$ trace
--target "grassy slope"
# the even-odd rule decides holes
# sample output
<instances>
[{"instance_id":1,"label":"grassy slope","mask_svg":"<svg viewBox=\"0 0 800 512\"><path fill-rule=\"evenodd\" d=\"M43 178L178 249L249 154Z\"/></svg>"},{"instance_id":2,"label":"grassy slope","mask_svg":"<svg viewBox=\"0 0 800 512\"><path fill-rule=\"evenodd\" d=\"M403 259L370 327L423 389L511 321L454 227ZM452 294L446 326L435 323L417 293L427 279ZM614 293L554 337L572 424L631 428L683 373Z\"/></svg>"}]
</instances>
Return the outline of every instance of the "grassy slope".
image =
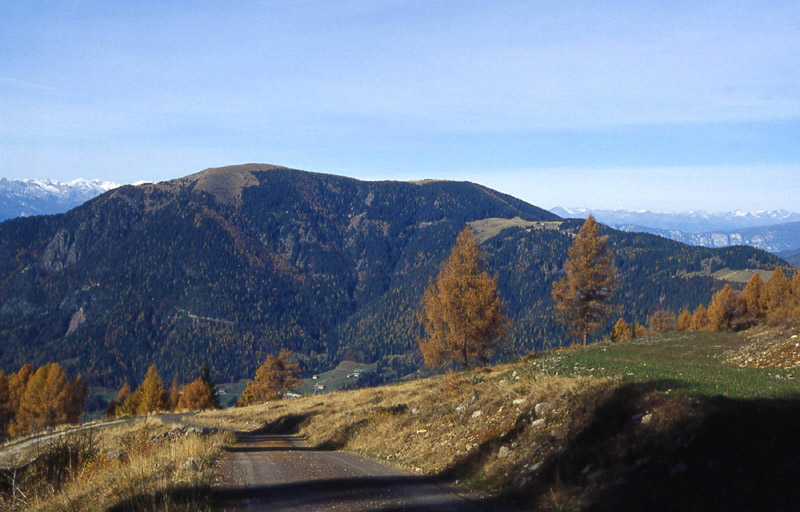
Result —
<instances>
[{"instance_id":1,"label":"grassy slope","mask_svg":"<svg viewBox=\"0 0 800 512\"><path fill-rule=\"evenodd\" d=\"M617 344L598 344L579 350L544 353L538 356L533 364L551 374L566 375L621 376L625 381L650 383L663 390L669 390L686 395L713 396L742 399L775 398L800 398L800 369L743 368L725 363L726 353L740 348L751 341L745 334L701 332L672 332L635 341Z\"/></svg>"}]
</instances>

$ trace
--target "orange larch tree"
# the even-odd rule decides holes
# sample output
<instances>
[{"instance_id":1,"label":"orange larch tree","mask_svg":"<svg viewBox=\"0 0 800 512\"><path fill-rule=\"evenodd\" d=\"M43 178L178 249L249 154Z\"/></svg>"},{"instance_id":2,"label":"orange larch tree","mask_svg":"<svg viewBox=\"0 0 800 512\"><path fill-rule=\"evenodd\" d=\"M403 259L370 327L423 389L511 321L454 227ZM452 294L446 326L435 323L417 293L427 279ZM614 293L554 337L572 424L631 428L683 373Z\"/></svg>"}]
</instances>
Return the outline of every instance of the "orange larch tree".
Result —
<instances>
[{"instance_id":1,"label":"orange larch tree","mask_svg":"<svg viewBox=\"0 0 800 512\"><path fill-rule=\"evenodd\" d=\"M198 377L196 380L185 386L176 405L176 409L194 411L210 409L215 408L213 397L213 390L202 377Z\"/></svg>"},{"instance_id":2,"label":"orange larch tree","mask_svg":"<svg viewBox=\"0 0 800 512\"><path fill-rule=\"evenodd\" d=\"M568 252L568 257L564 266L566 275L553 284L552 295L555 302L555 311L563 323L567 325L569 332L582 338L585 346L589 337L598 331L604 324L612 312L618 309L614 299L618 283L614 257L607 245L607 236L599 236L599 225L591 214L581 228Z\"/></svg>"},{"instance_id":3,"label":"orange larch tree","mask_svg":"<svg viewBox=\"0 0 800 512\"><path fill-rule=\"evenodd\" d=\"M418 316L427 336L417 339L426 366L437 366L451 362L467 367L476 364L486 364L502 345L510 323L503 311L504 307L498 293L496 279L487 272L483 253L471 227L467 226L461 231L447 260L441 265L439 273L435 280L431 279L422 300L422 305Z\"/></svg>"},{"instance_id":4,"label":"orange larch tree","mask_svg":"<svg viewBox=\"0 0 800 512\"><path fill-rule=\"evenodd\" d=\"M738 295L728 283L721 290L715 293L708 308L708 321L709 329L713 331L728 331L734 329L738 308Z\"/></svg>"},{"instance_id":5,"label":"orange larch tree","mask_svg":"<svg viewBox=\"0 0 800 512\"><path fill-rule=\"evenodd\" d=\"M278 356L268 355L265 361L257 370L254 378L247 386L237 403L237 407L246 406L282 398L288 392L301 383L299 365L291 360L292 352L282 348Z\"/></svg>"}]
</instances>

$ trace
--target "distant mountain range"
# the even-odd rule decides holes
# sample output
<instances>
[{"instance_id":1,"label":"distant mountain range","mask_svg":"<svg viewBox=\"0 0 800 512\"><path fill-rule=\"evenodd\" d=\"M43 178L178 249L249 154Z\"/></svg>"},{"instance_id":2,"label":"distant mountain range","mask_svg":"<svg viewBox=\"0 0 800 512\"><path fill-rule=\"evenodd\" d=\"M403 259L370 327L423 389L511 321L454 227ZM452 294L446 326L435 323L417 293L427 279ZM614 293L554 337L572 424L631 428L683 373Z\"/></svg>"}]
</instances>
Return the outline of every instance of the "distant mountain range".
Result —
<instances>
[{"instance_id":1,"label":"distant mountain range","mask_svg":"<svg viewBox=\"0 0 800 512\"><path fill-rule=\"evenodd\" d=\"M105 193L64 214L11 219L0 224L0 369L13 372L23 363L58 362L93 383L116 384L138 381L153 362L167 379L175 375L190 380L206 361L220 380L250 376L267 355L285 347L296 351L309 374L327 370L346 359L379 364L381 375L402 376L417 370L416 338L421 332L416 316L425 287L451 249L458 233L469 223L476 231L513 323L509 338L510 350L517 354L567 341L552 313L551 283L562 274L567 251L583 221L567 220L510 196L473 183L429 180L418 182L370 182L267 165L257 164L213 169L163 183L121 187ZM707 302L722 283L712 276L720 269L772 269L782 261L772 254L749 247L718 249L688 246L657 236L603 228L615 255L621 281L618 297L627 321L641 321L658 308L678 309Z\"/></svg>"},{"instance_id":2,"label":"distant mountain range","mask_svg":"<svg viewBox=\"0 0 800 512\"><path fill-rule=\"evenodd\" d=\"M557 207L549 211L565 218L586 218L591 212L599 222L623 231L651 233L688 244L715 248L739 245L747 245L763 249L787 258L796 265L795 253L800 252L800 213L778 210L754 212L745 212L741 211L718 213L710 213L702 211L694 211L675 213L657 213L646 211L637 212L622 210L592 210L585 208L572 208L568 209Z\"/></svg>"},{"instance_id":3,"label":"distant mountain range","mask_svg":"<svg viewBox=\"0 0 800 512\"><path fill-rule=\"evenodd\" d=\"M555 207L549 211L564 218L586 218L591 212L598 221L610 226L625 225L645 226L649 228L669 230L677 230L690 233L721 232L726 232L754 227L766 226L783 223L800 222L800 213L781 210L759 211L755 212L739 211L711 213L702 210L668 213L645 211L613 210L599 210L584 208L569 208Z\"/></svg>"},{"instance_id":4,"label":"distant mountain range","mask_svg":"<svg viewBox=\"0 0 800 512\"><path fill-rule=\"evenodd\" d=\"M97 196L102 193L120 186L119 184L106 181L78 179L65 182L42 179L9 180L4 178L0 178L0 221L17 217L62 213L83 203Z\"/></svg>"}]
</instances>

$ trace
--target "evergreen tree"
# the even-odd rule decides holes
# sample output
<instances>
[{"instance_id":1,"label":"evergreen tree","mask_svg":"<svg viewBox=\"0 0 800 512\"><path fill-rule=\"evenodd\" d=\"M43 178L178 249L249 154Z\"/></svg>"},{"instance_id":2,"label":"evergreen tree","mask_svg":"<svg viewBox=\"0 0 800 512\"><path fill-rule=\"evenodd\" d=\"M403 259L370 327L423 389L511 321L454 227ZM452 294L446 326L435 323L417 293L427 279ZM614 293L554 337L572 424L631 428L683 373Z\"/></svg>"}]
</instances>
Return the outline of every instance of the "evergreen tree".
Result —
<instances>
[{"instance_id":1,"label":"evergreen tree","mask_svg":"<svg viewBox=\"0 0 800 512\"><path fill-rule=\"evenodd\" d=\"M600 329L613 311L617 310L614 298L617 287L617 278L613 255L607 245L607 236L599 236L599 225L591 214L581 228L568 251L568 257L564 266L566 275L553 284L552 295L555 302L555 311L573 335L581 336L585 347L588 337Z\"/></svg>"},{"instance_id":2,"label":"evergreen tree","mask_svg":"<svg viewBox=\"0 0 800 512\"><path fill-rule=\"evenodd\" d=\"M472 229L468 225L459 235L449 257L442 265L436 279L430 281L423 298L419 319L425 330L427 337L418 339L418 341L426 366L437 366L452 362L468 367L475 363L486 364L501 345L511 323L503 312L503 304L498 294L496 280L486 270L482 251Z\"/></svg>"},{"instance_id":3,"label":"evergreen tree","mask_svg":"<svg viewBox=\"0 0 800 512\"><path fill-rule=\"evenodd\" d=\"M299 378L300 370L298 363L290 361L293 352L282 348L278 356L269 355L264 362L258 369L253 380L247 386L237 403L237 407L257 404L270 400L279 399L303 381Z\"/></svg>"},{"instance_id":4,"label":"evergreen tree","mask_svg":"<svg viewBox=\"0 0 800 512\"><path fill-rule=\"evenodd\" d=\"M177 404L177 409L181 410L196 411L216 408L213 399L213 392L211 388L202 377L198 377L196 380L185 386L182 394Z\"/></svg>"},{"instance_id":5,"label":"evergreen tree","mask_svg":"<svg viewBox=\"0 0 800 512\"><path fill-rule=\"evenodd\" d=\"M623 342L632 339L633 335L632 330L624 319L620 317L613 327L611 335L611 342Z\"/></svg>"},{"instance_id":6,"label":"evergreen tree","mask_svg":"<svg viewBox=\"0 0 800 512\"><path fill-rule=\"evenodd\" d=\"M692 315L687 308L684 308L678 316L676 323L676 330L681 331L686 331L690 330L691 326Z\"/></svg>"},{"instance_id":7,"label":"evergreen tree","mask_svg":"<svg viewBox=\"0 0 800 512\"><path fill-rule=\"evenodd\" d=\"M208 363L205 363L201 373L201 378L211 390L212 394L212 400L214 409L220 409L219 397L217 393L216 383L212 379L210 373L210 369Z\"/></svg>"},{"instance_id":8,"label":"evergreen tree","mask_svg":"<svg viewBox=\"0 0 800 512\"><path fill-rule=\"evenodd\" d=\"M710 330L715 331L726 331L733 330L737 311L738 296L735 290L727 283L724 287L713 296L708 309L708 325Z\"/></svg>"}]
</instances>

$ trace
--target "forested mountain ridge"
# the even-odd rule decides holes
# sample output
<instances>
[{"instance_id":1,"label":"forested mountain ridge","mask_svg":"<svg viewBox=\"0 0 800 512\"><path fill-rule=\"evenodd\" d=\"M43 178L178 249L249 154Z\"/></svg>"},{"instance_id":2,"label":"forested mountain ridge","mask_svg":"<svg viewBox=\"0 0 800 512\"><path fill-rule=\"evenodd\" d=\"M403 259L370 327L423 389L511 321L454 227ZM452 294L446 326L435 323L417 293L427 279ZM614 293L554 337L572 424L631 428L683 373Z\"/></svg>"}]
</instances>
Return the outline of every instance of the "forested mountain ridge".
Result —
<instances>
[{"instance_id":1,"label":"forested mountain ridge","mask_svg":"<svg viewBox=\"0 0 800 512\"><path fill-rule=\"evenodd\" d=\"M37 365L52 359L83 373L91 383L117 384L123 379L138 380L153 361L165 375L192 376L206 360L221 379L249 376L267 354L287 346L301 355L309 370L327 369L348 356L398 367L398 372L407 371L408 360L394 357L414 349L419 328L414 314L429 277L434 274L465 223L488 219L520 219L482 242L493 271L498 273L500 290L514 324L512 346L520 352L557 339L561 331L550 316L550 286L558 274L579 221L563 221L548 212L507 195L468 182L372 182L256 164L207 170L178 180L114 189L62 215L15 219L0 223L0 368L9 371L28 361ZM690 247L654 236L608 231L623 281L620 294L626 312L640 319L658 305L675 308L707 301L716 285L704 270L720 268L773 268L780 259L749 247L718 250Z\"/></svg>"}]
</instances>

